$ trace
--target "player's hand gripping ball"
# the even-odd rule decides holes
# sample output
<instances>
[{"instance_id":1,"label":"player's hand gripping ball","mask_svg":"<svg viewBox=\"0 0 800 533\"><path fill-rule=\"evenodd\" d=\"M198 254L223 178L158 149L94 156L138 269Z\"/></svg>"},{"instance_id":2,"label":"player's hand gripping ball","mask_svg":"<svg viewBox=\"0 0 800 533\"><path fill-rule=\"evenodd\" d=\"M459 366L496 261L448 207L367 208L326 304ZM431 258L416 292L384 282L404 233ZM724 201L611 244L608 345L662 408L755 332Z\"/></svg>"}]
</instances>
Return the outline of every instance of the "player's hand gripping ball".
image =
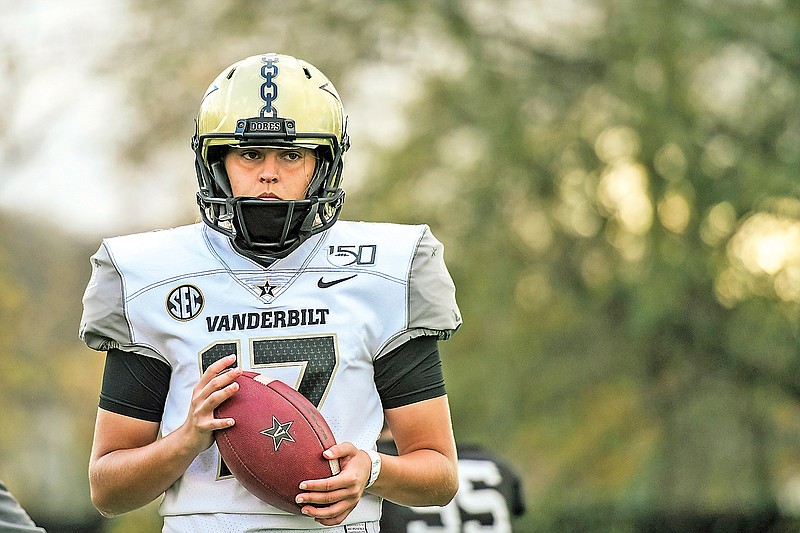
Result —
<instances>
[{"instance_id":1,"label":"player's hand gripping ball","mask_svg":"<svg viewBox=\"0 0 800 533\"><path fill-rule=\"evenodd\" d=\"M327 478L340 472L338 460L327 460L322 455L323 451L337 443L327 423L317 409L301 394L282 382L251 372L245 372L237 379L240 389L214 411L217 418L232 418L236 421L232 427L216 431L215 438L222 458L237 480L250 492L270 505L299 516L301 507L295 503L295 497L300 493L299 486L301 481Z\"/></svg>"}]
</instances>

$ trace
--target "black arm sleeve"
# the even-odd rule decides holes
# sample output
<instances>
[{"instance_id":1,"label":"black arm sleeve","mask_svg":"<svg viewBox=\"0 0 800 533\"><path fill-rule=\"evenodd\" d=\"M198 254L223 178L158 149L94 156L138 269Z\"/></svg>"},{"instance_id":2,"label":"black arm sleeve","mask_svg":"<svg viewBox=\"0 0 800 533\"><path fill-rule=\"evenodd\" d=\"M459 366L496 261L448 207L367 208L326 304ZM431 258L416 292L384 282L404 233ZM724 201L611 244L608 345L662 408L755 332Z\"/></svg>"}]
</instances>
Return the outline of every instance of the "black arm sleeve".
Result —
<instances>
[{"instance_id":1,"label":"black arm sleeve","mask_svg":"<svg viewBox=\"0 0 800 533\"><path fill-rule=\"evenodd\" d=\"M437 338L432 336L420 336L410 340L374 361L375 381L384 409L390 409L445 395L446 393L438 347Z\"/></svg>"},{"instance_id":2,"label":"black arm sleeve","mask_svg":"<svg viewBox=\"0 0 800 533\"><path fill-rule=\"evenodd\" d=\"M155 422L161 422L170 382L171 367L165 362L138 354L112 349L107 354L99 403L99 407L108 411L138 419Z\"/></svg>"}]
</instances>

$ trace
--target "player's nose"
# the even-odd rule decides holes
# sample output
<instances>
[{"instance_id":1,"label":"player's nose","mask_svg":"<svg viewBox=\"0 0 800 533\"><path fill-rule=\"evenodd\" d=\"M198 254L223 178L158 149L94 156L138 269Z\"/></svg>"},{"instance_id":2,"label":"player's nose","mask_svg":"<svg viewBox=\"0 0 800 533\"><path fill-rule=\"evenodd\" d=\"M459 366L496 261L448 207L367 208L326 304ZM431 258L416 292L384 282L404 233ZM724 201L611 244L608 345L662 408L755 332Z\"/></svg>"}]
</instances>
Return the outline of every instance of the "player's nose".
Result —
<instances>
[{"instance_id":1,"label":"player's nose","mask_svg":"<svg viewBox=\"0 0 800 533\"><path fill-rule=\"evenodd\" d=\"M263 161L258 170L258 178L261 183L273 183L277 182L279 177L277 159L273 154L269 154L264 157Z\"/></svg>"}]
</instances>

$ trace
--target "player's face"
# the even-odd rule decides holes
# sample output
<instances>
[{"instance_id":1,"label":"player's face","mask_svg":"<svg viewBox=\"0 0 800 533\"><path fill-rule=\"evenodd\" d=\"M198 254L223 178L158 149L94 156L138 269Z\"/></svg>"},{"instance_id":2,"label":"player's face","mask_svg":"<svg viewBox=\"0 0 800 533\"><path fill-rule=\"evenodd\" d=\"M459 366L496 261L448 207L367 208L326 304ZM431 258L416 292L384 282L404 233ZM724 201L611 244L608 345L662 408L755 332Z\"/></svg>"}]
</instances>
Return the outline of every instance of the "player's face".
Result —
<instances>
[{"instance_id":1,"label":"player's face","mask_svg":"<svg viewBox=\"0 0 800 533\"><path fill-rule=\"evenodd\" d=\"M268 199L297 200L305 198L307 189L314 171L316 159L313 150L301 147L288 149L247 147L243 148L231 147L224 156L224 162L234 196L244 196Z\"/></svg>"}]
</instances>

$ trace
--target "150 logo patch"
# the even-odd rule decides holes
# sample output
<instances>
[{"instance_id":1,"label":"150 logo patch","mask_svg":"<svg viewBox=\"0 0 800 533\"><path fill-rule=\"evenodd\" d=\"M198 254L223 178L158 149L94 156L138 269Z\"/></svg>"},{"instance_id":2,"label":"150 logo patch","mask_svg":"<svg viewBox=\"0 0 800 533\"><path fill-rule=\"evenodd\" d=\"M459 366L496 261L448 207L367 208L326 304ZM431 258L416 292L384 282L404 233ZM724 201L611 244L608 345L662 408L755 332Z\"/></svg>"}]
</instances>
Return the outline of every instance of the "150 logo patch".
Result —
<instances>
[{"instance_id":1,"label":"150 logo patch","mask_svg":"<svg viewBox=\"0 0 800 533\"><path fill-rule=\"evenodd\" d=\"M377 249L377 245L340 245L336 246L332 245L328 247L328 253L327 258L330 263L336 266L349 266L353 265L360 266L367 266L375 264Z\"/></svg>"}]
</instances>

